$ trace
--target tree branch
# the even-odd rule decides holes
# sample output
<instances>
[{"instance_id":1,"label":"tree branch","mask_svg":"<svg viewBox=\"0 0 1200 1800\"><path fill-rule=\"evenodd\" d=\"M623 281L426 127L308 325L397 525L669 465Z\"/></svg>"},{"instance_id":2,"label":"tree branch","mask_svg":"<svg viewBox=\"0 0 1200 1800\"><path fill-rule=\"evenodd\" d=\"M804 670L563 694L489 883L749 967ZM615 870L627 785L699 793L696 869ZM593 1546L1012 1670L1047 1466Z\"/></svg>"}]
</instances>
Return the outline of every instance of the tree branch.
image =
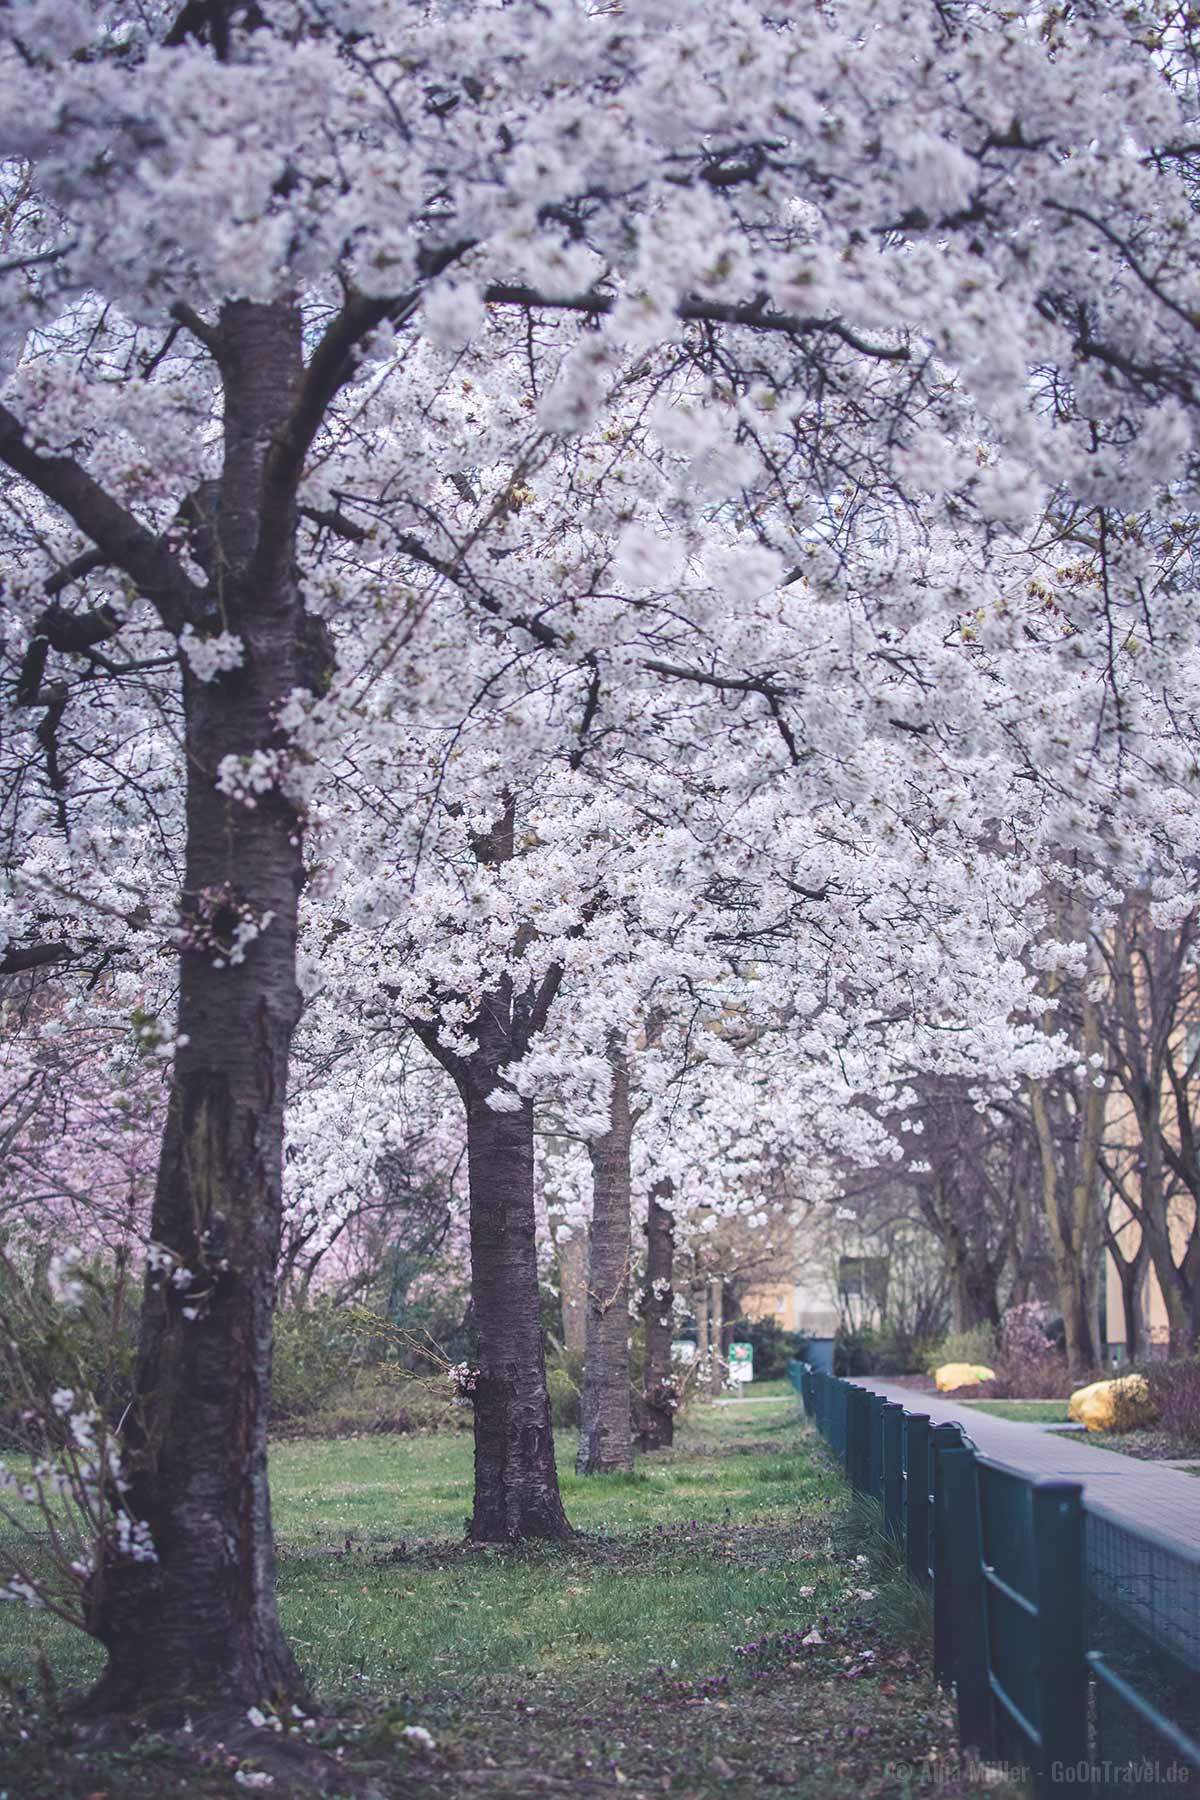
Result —
<instances>
[{"instance_id":1,"label":"tree branch","mask_svg":"<svg viewBox=\"0 0 1200 1800\"><path fill-rule=\"evenodd\" d=\"M0 976L12 975L41 967L69 962L77 960L82 953L64 942L24 946L9 946L0 956Z\"/></svg>"},{"instance_id":2,"label":"tree branch","mask_svg":"<svg viewBox=\"0 0 1200 1800\"><path fill-rule=\"evenodd\" d=\"M184 329L208 350L219 365L224 352L224 342L219 328L211 326L191 307L183 302L176 302L170 309L170 315L175 322Z\"/></svg>"},{"instance_id":3,"label":"tree branch","mask_svg":"<svg viewBox=\"0 0 1200 1800\"><path fill-rule=\"evenodd\" d=\"M798 337L830 332L855 351L877 360L902 363L912 360L908 345L884 345L864 340L839 318L790 314L774 311L764 298L746 303L726 303L696 299L682 301L674 308L674 316L684 322L732 325ZM488 304L513 306L531 310L564 310L594 316L610 314L616 307L618 296L595 288L574 296L548 297L525 285L496 283L485 289L484 298Z\"/></svg>"},{"instance_id":4,"label":"tree branch","mask_svg":"<svg viewBox=\"0 0 1200 1800\"><path fill-rule=\"evenodd\" d=\"M68 515L109 563L125 572L157 610L166 628L177 634L190 613L201 611L206 591L191 580L166 545L96 483L72 457L46 455L34 449L26 437L25 427L6 407L0 406L0 459Z\"/></svg>"}]
</instances>

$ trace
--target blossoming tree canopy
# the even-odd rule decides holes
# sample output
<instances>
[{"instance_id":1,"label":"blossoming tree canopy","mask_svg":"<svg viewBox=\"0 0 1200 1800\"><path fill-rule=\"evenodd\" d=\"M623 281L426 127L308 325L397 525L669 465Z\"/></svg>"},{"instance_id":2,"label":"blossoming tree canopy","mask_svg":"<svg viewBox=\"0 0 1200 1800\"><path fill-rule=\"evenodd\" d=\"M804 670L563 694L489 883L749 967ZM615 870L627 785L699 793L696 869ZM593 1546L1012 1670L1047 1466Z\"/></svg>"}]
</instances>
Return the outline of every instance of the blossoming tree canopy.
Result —
<instances>
[{"instance_id":1,"label":"blossoming tree canopy","mask_svg":"<svg viewBox=\"0 0 1200 1800\"><path fill-rule=\"evenodd\" d=\"M1071 507L1147 506L1165 482L1185 496L1195 383L1193 161L1188 19L1102 4L1069 21L1010 6L678 6L193 0L180 5L37 0L0 7L0 342L4 645L16 705L3 972L179 958L173 1075L150 1233L186 1283L152 1278L146 1300L130 1503L159 1550L112 1573L98 1614L113 1701L176 1690L257 1699L299 1687L275 1614L264 1420L289 1053L302 1002L299 897L315 860L333 899L341 879L338 813L380 783L351 777L357 735L384 762L395 718L445 727L493 687L517 701L544 758L585 759L610 727L652 775L655 803L683 768L702 821L713 754L739 768L710 815L755 837L835 914L840 884L809 879L838 844L776 815L764 788L816 774L813 803L835 810L866 794L885 850L996 831L1020 764L1064 734L1072 772L1039 821L1042 842L1104 840L1124 736L1149 716L1141 691L1087 760L1087 667L1113 668L1111 588L1072 576L1059 526ZM1050 520L1046 603L1005 571L1030 517ZM523 762L454 802L486 834ZM1079 650L1077 680L1055 686L1063 639Z\"/></svg>"}]
</instances>

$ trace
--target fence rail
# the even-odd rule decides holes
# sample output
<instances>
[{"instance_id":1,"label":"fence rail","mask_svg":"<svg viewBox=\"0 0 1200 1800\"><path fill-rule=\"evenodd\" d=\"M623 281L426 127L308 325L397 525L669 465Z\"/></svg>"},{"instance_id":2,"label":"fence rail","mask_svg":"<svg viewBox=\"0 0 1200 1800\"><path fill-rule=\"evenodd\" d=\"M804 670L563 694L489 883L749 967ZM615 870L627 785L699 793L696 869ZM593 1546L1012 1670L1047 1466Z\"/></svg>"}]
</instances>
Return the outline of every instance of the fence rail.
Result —
<instances>
[{"instance_id":1,"label":"fence rail","mask_svg":"<svg viewBox=\"0 0 1200 1800\"><path fill-rule=\"evenodd\" d=\"M1163 1800L1200 1781L1200 1556L1149 1532L1136 1532L1084 1502L1080 1482L1032 1478L982 1454L959 1424L940 1424L843 1379L792 1362L788 1370L806 1411L857 1491L878 1501L887 1533L912 1579L933 1585L935 1675L955 1692L961 1742L986 1760L1029 1770L1035 1796L1133 1794Z\"/></svg>"}]
</instances>

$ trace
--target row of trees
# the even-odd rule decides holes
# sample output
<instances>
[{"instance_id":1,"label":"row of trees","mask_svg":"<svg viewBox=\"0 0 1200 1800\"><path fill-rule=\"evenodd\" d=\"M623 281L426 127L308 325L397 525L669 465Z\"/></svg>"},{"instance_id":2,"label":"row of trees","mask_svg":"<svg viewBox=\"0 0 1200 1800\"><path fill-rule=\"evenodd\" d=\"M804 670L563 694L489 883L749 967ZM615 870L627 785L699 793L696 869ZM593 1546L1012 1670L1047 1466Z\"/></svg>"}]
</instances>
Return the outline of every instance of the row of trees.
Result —
<instances>
[{"instance_id":1,"label":"row of trees","mask_svg":"<svg viewBox=\"0 0 1200 1800\"><path fill-rule=\"evenodd\" d=\"M1005 1306L1024 1304L1035 1293L1053 1301L1063 1320L1070 1371L1080 1375L1099 1365L1104 1337L1119 1338L1133 1358L1149 1351L1148 1284L1151 1273L1162 1300L1169 1353L1191 1355L1200 1334L1197 1282L1200 1254L1196 1145L1200 1099L1200 974L1197 964L1197 910L1189 905L1158 905L1144 888L1108 893L1090 919L1078 922L1079 961L1044 983L1055 1002L1054 1026L1073 1053L1049 1075L998 1094L980 1082L926 1080L913 1084L907 1118L913 1148L903 1164L862 1174L849 1182L860 1226L879 1231L903 1219L932 1235L943 1257L954 1329L999 1325ZM1104 1326L1101 1282L1106 1251L1117 1271L1121 1315Z\"/></svg>"},{"instance_id":2,"label":"row of trees","mask_svg":"<svg viewBox=\"0 0 1200 1800\"><path fill-rule=\"evenodd\" d=\"M667 1219L745 1223L838 1189L837 1163L885 1160L920 1080L986 1080L1007 1095L1074 1065L1055 982L1127 887L1182 905L1194 884L1190 444L1196 390L1193 27L1188 9L806 6L512 5L209 0L122 6L0 9L5 131L0 256L5 932L16 1132L63 1039L109 1032L101 1107L167 1069L123 1504L154 1543L154 1559L110 1544L90 1577L90 1625L110 1653L99 1704L291 1695L301 1683L276 1615L265 1432L276 1277L300 1282L317 1249L362 1230L362 1193L400 1143L417 1187L445 1137L417 1100L439 1068L461 1107L473 1297L477 1539L562 1533L537 1306L537 1127L591 1167L584 1464L627 1455L616 1370L626 1339L631 1193L652 1202L648 1319L669 1286Z\"/></svg>"}]
</instances>

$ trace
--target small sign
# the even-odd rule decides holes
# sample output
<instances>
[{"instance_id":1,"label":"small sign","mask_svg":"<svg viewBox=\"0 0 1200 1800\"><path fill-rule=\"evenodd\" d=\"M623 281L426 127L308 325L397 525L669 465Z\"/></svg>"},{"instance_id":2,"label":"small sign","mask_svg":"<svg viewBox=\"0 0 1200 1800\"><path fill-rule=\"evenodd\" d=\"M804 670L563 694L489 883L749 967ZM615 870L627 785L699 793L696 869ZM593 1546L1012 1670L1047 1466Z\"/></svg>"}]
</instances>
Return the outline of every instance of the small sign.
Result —
<instances>
[{"instance_id":1,"label":"small sign","mask_svg":"<svg viewBox=\"0 0 1200 1800\"><path fill-rule=\"evenodd\" d=\"M729 1346L729 1378L732 1383L744 1383L753 1381L753 1347L751 1343L734 1343Z\"/></svg>"}]
</instances>

